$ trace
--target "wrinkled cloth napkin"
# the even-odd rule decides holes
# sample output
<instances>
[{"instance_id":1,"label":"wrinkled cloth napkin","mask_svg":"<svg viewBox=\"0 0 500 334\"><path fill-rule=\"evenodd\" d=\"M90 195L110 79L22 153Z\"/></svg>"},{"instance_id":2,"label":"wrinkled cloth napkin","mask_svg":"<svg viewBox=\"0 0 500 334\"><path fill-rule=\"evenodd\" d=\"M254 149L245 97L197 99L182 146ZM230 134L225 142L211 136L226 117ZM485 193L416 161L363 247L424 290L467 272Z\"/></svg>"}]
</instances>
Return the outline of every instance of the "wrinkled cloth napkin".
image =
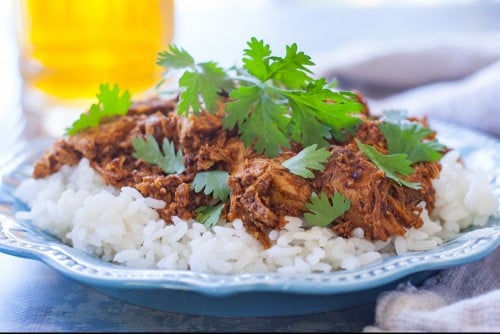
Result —
<instances>
[{"instance_id":1,"label":"wrinkled cloth napkin","mask_svg":"<svg viewBox=\"0 0 500 334\"><path fill-rule=\"evenodd\" d=\"M442 41L393 45L356 45L341 51L321 56L322 62L317 64L325 70L321 74L329 79L336 78L340 89L357 89L363 94L373 114L380 114L385 110L405 110L409 116L427 116L452 122L500 139L500 35L464 37ZM395 290L382 293L377 297L375 323L364 328L363 332L500 332L500 247L478 262L440 271L417 287L408 282L402 284Z\"/></svg>"},{"instance_id":2,"label":"wrinkled cloth napkin","mask_svg":"<svg viewBox=\"0 0 500 334\"><path fill-rule=\"evenodd\" d=\"M375 324L364 328L362 332L413 332L417 331L428 332L500 332L500 248L497 248L494 252L482 260L458 267L441 271L427 280L420 286L416 287L408 283L400 285L396 290L383 293L378 297L376 307Z\"/></svg>"},{"instance_id":3,"label":"wrinkled cloth napkin","mask_svg":"<svg viewBox=\"0 0 500 334\"><path fill-rule=\"evenodd\" d=\"M457 123L496 137L500 137L500 33L493 34L471 35L449 38L445 41L440 40L397 42L391 44L363 43L355 44L333 52L319 55L317 63L320 69L319 74L329 79L336 79L341 89L352 89L360 91L366 99L373 114L381 114L384 110L397 109L406 111L409 116L427 116Z\"/></svg>"}]
</instances>

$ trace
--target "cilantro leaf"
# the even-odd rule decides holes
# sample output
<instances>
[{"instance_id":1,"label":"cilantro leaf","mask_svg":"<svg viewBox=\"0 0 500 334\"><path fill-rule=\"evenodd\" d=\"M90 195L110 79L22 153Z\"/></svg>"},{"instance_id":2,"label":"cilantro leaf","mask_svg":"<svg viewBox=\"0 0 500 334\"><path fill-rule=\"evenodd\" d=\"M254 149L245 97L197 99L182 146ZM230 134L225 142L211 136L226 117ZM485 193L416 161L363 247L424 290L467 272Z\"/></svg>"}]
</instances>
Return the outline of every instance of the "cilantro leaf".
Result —
<instances>
[{"instance_id":1,"label":"cilantro leaf","mask_svg":"<svg viewBox=\"0 0 500 334\"><path fill-rule=\"evenodd\" d=\"M96 95L98 99L98 104L92 104L87 113L82 113L78 119L69 127L65 129L65 134L71 136L85 129L95 127L99 125L102 119L117 115L123 115L127 113L131 105L131 97L129 91L125 90L120 97L120 88L116 83L111 90L108 84L100 84L99 89L99 93Z\"/></svg>"},{"instance_id":2,"label":"cilantro leaf","mask_svg":"<svg viewBox=\"0 0 500 334\"><path fill-rule=\"evenodd\" d=\"M304 217L308 225L313 225L325 227L332 223L332 222L350 209L351 201L336 191L330 198L323 192L318 196L315 192L311 195L310 202L305 204L307 208L310 212L305 213Z\"/></svg>"},{"instance_id":3,"label":"cilantro leaf","mask_svg":"<svg viewBox=\"0 0 500 334\"><path fill-rule=\"evenodd\" d=\"M314 65L310 57L302 52L297 52L297 46L295 43L289 46L286 46L286 54L284 58L280 57L271 57L272 63L269 69L269 77L278 82L283 84L287 89L298 89L305 88L306 85L313 80L308 74L313 74L306 66Z\"/></svg>"},{"instance_id":4,"label":"cilantro leaf","mask_svg":"<svg viewBox=\"0 0 500 334\"><path fill-rule=\"evenodd\" d=\"M166 68L171 68L180 69L189 67L194 68L195 64L193 57L185 50L181 48L179 48L174 44L169 44L169 51L162 51L157 54L156 64L162 66Z\"/></svg>"},{"instance_id":5,"label":"cilantro leaf","mask_svg":"<svg viewBox=\"0 0 500 334\"><path fill-rule=\"evenodd\" d=\"M403 185L416 190L420 189L420 184L407 181L399 177L397 174L400 174L404 176L410 175L414 170L411 166L412 162L407 159L407 154L396 154L386 155L381 153L372 146L361 143L356 137L355 141L360 149L377 167L383 171L387 177L395 181L399 185Z\"/></svg>"},{"instance_id":6,"label":"cilantro leaf","mask_svg":"<svg viewBox=\"0 0 500 334\"><path fill-rule=\"evenodd\" d=\"M328 145L327 141L333 137L339 141L344 141L347 133L353 133L362 121L353 114L359 113L363 106L354 94L346 92L336 92L332 90L332 84L323 79L314 80L309 66L314 64L309 56L299 50L296 44L286 46L285 57L273 55L269 45L252 36L244 50L243 68L233 67L227 72L215 63L195 63L187 52L174 46L169 53L160 53L158 62L164 66L189 67L179 79L181 90L177 113L187 115L191 112L197 114L205 107L210 112L216 112L219 97L222 92L228 93L230 99L225 104L224 128L231 130L237 127L238 132L246 146L270 157L275 157L285 148L291 147L290 139L296 141L304 147L316 144L322 147ZM235 73L236 77L231 77L229 73Z\"/></svg>"},{"instance_id":7,"label":"cilantro leaf","mask_svg":"<svg viewBox=\"0 0 500 334\"><path fill-rule=\"evenodd\" d=\"M148 135L147 140L137 137L132 139L132 144L135 151L133 154L134 158L140 159L152 164L157 165L167 174L173 174L171 173L181 174L185 169L185 168L181 149L175 152L175 148L172 142L165 138L163 140L162 150L160 150L159 146L153 135Z\"/></svg>"},{"instance_id":8,"label":"cilantro leaf","mask_svg":"<svg viewBox=\"0 0 500 334\"><path fill-rule=\"evenodd\" d=\"M324 147L328 144L326 140L334 136L339 140L343 140L345 131L352 132L361 121L352 115L361 111L362 106L352 94L335 92L330 89L325 79L314 80L308 76L309 71L306 66L313 64L309 57L298 51L296 45L287 47L287 54L284 58L272 56L268 45L254 38L248 43L249 49L244 50L247 56L244 60L246 70L261 82L250 81L230 92L231 101L226 104L227 115L224 120L224 127L230 129L238 125L241 137L246 146L253 146L259 154L264 152L268 157L274 157L281 152L282 148L289 148L289 137L305 146L316 144ZM286 87L303 88L290 90L270 84L269 80L277 82Z\"/></svg>"},{"instance_id":9,"label":"cilantro leaf","mask_svg":"<svg viewBox=\"0 0 500 334\"><path fill-rule=\"evenodd\" d=\"M314 65L310 57L302 52L298 52L297 44L286 46L286 52L285 57L271 56L270 46L262 40L258 40L254 37L247 43L248 48L244 50L245 57L243 59L244 66L248 73L252 75L259 80L264 82L270 79L283 86L290 89L295 89L304 88L308 82L313 80L308 74L313 74L306 66Z\"/></svg>"},{"instance_id":10,"label":"cilantro leaf","mask_svg":"<svg viewBox=\"0 0 500 334\"><path fill-rule=\"evenodd\" d=\"M183 49L171 44L168 51L159 52L156 63L164 67L167 73L173 69L186 69L179 79L179 86L182 91L179 97L178 112L181 116L183 114L187 116L191 111L196 114L205 109L212 113L216 113L218 100L220 91L231 89L233 85L224 69L214 62L208 62L196 63L191 55Z\"/></svg>"},{"instance_id":11,"label":"cilantro leaf","mask_svg":"<svg viewBox=\"0 0 500 334\"><path fill-rule=\"evenodd\" d=\"M305 91L293 91L284 93L288 99L293 113L309 112L312 116L307 119L314 124L322 124L328 126L331 133L337 140L341 141L345 140L344 131L353 132L357 126L362 121L357 117L353 116L361 111L362 105L356 101L354 96L346 93L335 92L327 88L327 81L323 78L310 83L307 87ZM319 125L313 126L307 122L293 122L292 124L294 133L302 133L302 139L312 138L317 137L318 132L310 132L319 128ZM304 146L311 145L309 141L305 142L300 141ZM332 137L329 133L325 138Z\"/></svg>"},{"instance_id":12,"label":"cilantro leaf","mask_svg":"<svg viewBox=\"0 0 500 334\"><path fill-rule=\"evenodd\" d=\"M323 148L317 149L317 143L307 147L302 150L296 155L289 159L284 161L282 164L285 168L289 169L292 173L306 178L313 178L314 174L309 169L320 170L320 171L324 169L324 162L325 164L332 153Z\"/></svg>"},{"instance_id":13,"label":"cilantro leaf","mask_svg":"<svg viewBox=\"0 0 500 334\"><path fill-rule=\"evenodd\" d=\"M287 126L290 120L286 115L287 110L283 106L272 101L272 100L261 87L254 86L242 87L238 88L231 93L231 96L234 100L227 103L226 110L230 115L224 119L224 128L231 128L238 123L241 138L246 146L254 146L257 153L264 153L270 157L275 157L280 153L282 147L290 147L287 135Z\"/></svg>"},{"instance_id":14,"label":"cilantro leaf","mask_svg":"<svg viewBox=\"0 0 500 334\"><path fill-rule=\"evenodd\" d=\"M198 172L195 177L192 183L191 188L195 190L195 192L200 193L204 188L204 194L207 195L213 193L213 197L219 199L223 202L225 202L228 200L230 192L230 188L227 184L229 173L225 171L212 171Z\"/></svg>"},{"instance_id":15,"label":"cilantro leaf","mask_svg":"<svg viewBox=\"0 0 500 334\"><path fill-rule=\"evenodd\" d=\"M192 71L186 71L179 80L179 85L184 88L184 91L180 94L178 108L178 113L181 114L188 115L191 109L196 115L203 109L202 102L203 101L206 109L210 112L215 112L217 108L217 101L219 97L219 93L226 85L226 74L223 69L213 62L207 62L198 64L199 69Z\"/></svg>"},{"instance_id":16,"label":"cilantro leaf","mask_svg":"<svg viewBox=\"0 0 500 334\"><path fill-rule=\"evenodd\" d=\"M249 48L244 50L244 54L247 56L243 58L244 66L249 73L261 81L265 81L269 79L269 58L271 55L271 51L269 45L265 44L263 40L258 40L253 36L247 44Z\"/></svg>"},{"instance_id":17,"label":"cilantro leaf","mask_svg":"<svg viewBox=\"0 0 500 334\"><path fill-rule=\"evenodd\" d=\"M245 122L241 124L239 129L241 134L241 138L247 147L253 144L257 153L264 153L270 157L276 157L281 151L281 147L289 148L290 146L286 133L286 128L289 120L285 115L286 110L281 106L275 103L267 96L261 96L255 103L252 113L248 117Z\"/></svg>"},{"instance_id":18,"label":"cilantro leaf","mask_svg":"<svg viewBox=\"0 0 500 334\"><path fill-rule=\"evenodd\" d=\"M313 111L303 106L302 107L296 106L291 102L293 111L289 126L289 130L292 140L302 144L304 146L309 146L315 144L321 147L324 147L328 145L327 139L332 139L331 128L318 120L315 116Z\"/></svg>"},{"instance_id":19,"label":"cilantro leaf","mask_svg":"<svg viewBox=\"0 0 500 334\"><path fill-rule=\"evenodd\" d=\"M389 154L403 153L408 155L408 159L414 163L422 161L438 161L443 155L439 152L444 150L445 146L441 144L436 140L422 141L434 132L430 129L425 127L420 123L404 121L397 122L399 123L387 122L383 122L378 125L379 128L386 140Z\"/></svg>"},{"instance_id":20,"label":"cilantro leaf","mask_svg":"<svg viewBox=\"0 0 500 334\"><path fill-rule=\"evenodd\" d=\"M214 207L201 206L194 211L197 213L195 220L203 224L206 228L210 228L216 225L218 222L221 216L222 211L224 207L224 203L223 205L222 203Z\"/></svg>"},{"instance_id":21,"label":"cilantro leaf","mask_svg":"<svg viewBox=\"0 0 500 334\"><path fill-rule=\"evenodd\" d=\"M179 84L181 87L185 87L184 91L180 94L178 106L178 113L188 116L190 109L197 114L202 108L201 103L199 99L199 94L201 82L199 73L186 71L179 80Z\"/></svg>"},{"instance_id":22,"label":"cilantro leaf","mask_svg":"<svg viewBox=\"0 0 500 334\"><path fill-rule=\"evenodd\" d=\"M202 97L205 104L206 109L211 112L215 112L218 106L217 101L219 97L219 92L227 88L229 84L228 85L227 75L225 71L214 62L206 62L198 64L203 75L201 76L203 85L200 86L200 94Z\"/></svg>"},{"instance_id":23,"label":"cilantro leaf","mask_svg":"<svg viewBox=\"0 0 500 334\"><path fill-rule=\"evenodd\" d=\"M259 87L255 86L242 86L232 91L230 95L233 100L226 103L226 108L227 116L223 120L224 128L231 129L244 123L249 116L249 111L253 109L256 102L260 97L262 91Z\"/></svg>"}]
</instances>

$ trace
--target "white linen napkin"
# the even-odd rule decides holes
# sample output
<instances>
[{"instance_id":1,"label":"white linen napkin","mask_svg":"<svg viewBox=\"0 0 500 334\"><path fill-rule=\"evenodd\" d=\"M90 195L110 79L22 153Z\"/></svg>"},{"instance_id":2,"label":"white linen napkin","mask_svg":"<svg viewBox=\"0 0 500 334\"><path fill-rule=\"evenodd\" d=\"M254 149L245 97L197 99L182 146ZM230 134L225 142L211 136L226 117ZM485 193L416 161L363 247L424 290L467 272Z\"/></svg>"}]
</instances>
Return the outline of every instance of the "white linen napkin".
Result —
<instances>
[{"instance_id":1,"label":"white linen napkin","mask_svg":"<svg viewBox=\"0 0 500 334\"><path fill-rule=\"evenodd\" d=\"M356 46L320 57L320 67L325 69L319 75L337 79L340 89L352 89L360 91L365 97L373 114L381 114L383 110L397 109L406 111L409 116L426 116L458 123L466 127L500 138L500 34L490 36L469 36L441 42L415 43L408 45L379 45L364 47ZM427 280L421 286L416 287L408 283L400 285L396 290L383 293L377 298L375 323L364 328L363 332L413 332L417 331L440 332L500 332L500 247L491 254L477 262L441 271Z\"/></svg>"}]
</instances>

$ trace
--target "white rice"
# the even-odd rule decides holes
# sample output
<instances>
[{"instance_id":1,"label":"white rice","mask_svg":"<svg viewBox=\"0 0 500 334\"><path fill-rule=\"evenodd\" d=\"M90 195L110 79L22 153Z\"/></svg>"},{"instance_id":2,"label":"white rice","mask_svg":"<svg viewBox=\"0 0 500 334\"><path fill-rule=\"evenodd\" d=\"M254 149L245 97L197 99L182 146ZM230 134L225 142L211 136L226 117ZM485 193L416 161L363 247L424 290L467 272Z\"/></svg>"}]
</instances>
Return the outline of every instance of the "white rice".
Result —
<instances>
[{"instance_id":1,"label":"white rice","mask_svg":"<svg viewBox=\"0 0 500 334\"><path fill-rule=\"evenodd\" d=\"M498 203L486 175L467 169L457 162L459 152L451 151L443 157L440 178L433 182L436 190L435 210L430 218L424 206L422 216L424 223L420 229L408 229L406 235L394 237L386 241L378 240L371 242L363 238L363 229L355 229L351 238L343 238L336 235L331 229L318 227L304 228L302 219L287 216L288 223L284 230L270 232L271 248L264 250L260 243L247 233L240 219L208 229L194 220L186 221L174 217L173 224L166 224L160 219L156 210L166 204L162 201L144 197L135 189L126 186L119 191L106 185L84 158L77 167L64 166L61 171L43 179L27 179L16 189L15 196L29 205L30 211L17 213L17 219L31 219L35 225L54 234L67 244L113 262L136 268L185 269L199 272L223 274L261 272L301 273L328 272L343 269L352 269L379 261L386 256L414 251L429 250L456 236L461 230L472 225L481 226L486 224L490 216L497 215Z\"/></svg>"}]
</instances>

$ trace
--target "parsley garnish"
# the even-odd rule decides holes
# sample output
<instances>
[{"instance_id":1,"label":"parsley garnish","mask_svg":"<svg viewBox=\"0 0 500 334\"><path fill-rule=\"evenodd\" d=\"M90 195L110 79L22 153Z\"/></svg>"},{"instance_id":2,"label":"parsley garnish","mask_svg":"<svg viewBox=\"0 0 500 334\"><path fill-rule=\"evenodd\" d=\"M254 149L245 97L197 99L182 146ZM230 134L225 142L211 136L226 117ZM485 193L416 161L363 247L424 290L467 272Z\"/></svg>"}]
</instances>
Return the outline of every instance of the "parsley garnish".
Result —
<instances>
[{"instance_id":1,"label":"parsley garnish","mask_svg":"<svg viewBox=\"0 0 500 334\"><path fill-rule=\"evenodd\" d=\"M122 115L126 114L131 104L130 94L128 90L126 90L120 95L120 90L118 85L116 83L111 90L108 84L100 84L99 89L99 93L96 95L98 99L98 103L92 105L87 113L82 113L78 119L69 127L65 129L65 134L70 136L75 134L82 130L98 126L102 119L116 115Z\"/></svg>"},{"instance_id":2,"label":"parsley garnish","mask_svg":"<svg viewBox=\"0 0 500 334\"><path fill-rule=\"evenodd\" d=\"M175 148L172 142L170 142L167 138L163 138L162 151L154 137L150 133L145 140L139 137L132 139L132 144L135 151L133 154L134 157L159 166L165 173L170 174L174 173L179 174L183 173L185 169L182 152L180 149L175 153Z\"/></svg>"},{"instance_id":3,"label":"parsley garnish","mask_svg":"<svg viewBox=\"0 0 500 334\"><path fill-rule=\"evenodd\" d=\"M197 213L196 220L197 221L203 224L205 227L210 228L216 225L218 222L225 204L222 203L214 207L210 207L204 206L199 207L194 211Z\"/></svg>"},{"instance_id":4,"label":"parsley garnish","mask_svg":"<svg viewBox=\"0 0 500 334\"><path fill-rule=\"evenodd\" d=\"M326 194L322 192L319 196L315 193L311 194L310 203L305 203L310 212L305 213L304 217L308 225L315 225L325 227L330 224L344 213L350 209L350 200L345 197L336 191L329 199Z\"/></svg>"},{"instance_id":5,"label":"parsley garnish","mask_svg":"<svg viewBox=\"0 0 500 334\"><path fill-rule=\"evenodd\" d=\"M282 165L289 170L294 174L301 176L305 178L313 178L314 174L310 170L310 169L322 171L326 162L331 155L331 152L323 148L317 149L317 144L314 144L307 147L302 150L297 154L291 158L283 162Z\"/></svg>"},{"instance_id":6,"label":"parsley garnish","mask_svg":"<svg viewBox=\"0 0 500 334\"><path fill-rule=\"evenodd\" d=\"M413 189L420 189L420 184L407 181L399 177L397 174L407 176L413 173L414 169L411 167L412 161L408 160L408 154L393 154L387 155L380 153L377 149L372 146L361 143L356 137L355 141L360 149L377 167L383 171L387 177L395 181L399 185L403 185Z\"/></svg>"},{"instance_id":7,"label":"parsley garnish","mask_svg":"<svg viewBox=\"0 0 500 334\"><path fill-rule=\"evenodd\" d=\"M259 153L264 153L271 158L277 156L283 148L290 148L289 138L307 147L313 144L326 147L328 139L334 138L343 141L345 137L345 132L353 132L361 120L353 115L360 112L362 107L354 94L347 92L334 92L325 79L313 79L311 71L308 67L314 64L308 55L298 51L296 44L287 46L285 56L281 57L273 55L269 46L261 40L253 38L247 43L248 48L244 50L243 69L233 68L237 75L232 77L214 62L196 64L192 57L184 50L172 45L169 51L159 53L157 63L167 68L187 69L178 81L182 90L178 108L179 114L187 114L191 110L197 114L204 106L210 112L216 112L218 93L224 91L229 92L230 99L226 104L226 115L224 119L224 128L231 129L237 127L242 140L247 147L252 146Z\"/></svg>"},{"instance_id":8,"label":"parsley garnish","mask_svg":"<svg viewBox=\"0 0 500 334\"><path fill-rule=\"evenodd\" d=\"M230 193L230 188L227 184L229 173L225 171L220 171L212 171L198 172L195 177L192 183L191 188L195 190L198 193L204 189L205 196L213 193L213 197L219 199L223 202L227 201Z\"/></svg>"},{"instance_id":9,"label":"parsley garnish","mask_svg":"<svg viewBox=\"0 0 500 334\"><path fill-rule=\"evenodd\" d=\"M420 123L405 121L393 122L387 121L379 124L378 126L386 140L389 154L396 154L403 153L408 155L408 159L414 163L424 161L438 161L443 155L439 152L444 150L445 146L439 143L436 139L425 141L423 140L434 132L430 129L425 127Z\"/></svg>"}]
</instances>

